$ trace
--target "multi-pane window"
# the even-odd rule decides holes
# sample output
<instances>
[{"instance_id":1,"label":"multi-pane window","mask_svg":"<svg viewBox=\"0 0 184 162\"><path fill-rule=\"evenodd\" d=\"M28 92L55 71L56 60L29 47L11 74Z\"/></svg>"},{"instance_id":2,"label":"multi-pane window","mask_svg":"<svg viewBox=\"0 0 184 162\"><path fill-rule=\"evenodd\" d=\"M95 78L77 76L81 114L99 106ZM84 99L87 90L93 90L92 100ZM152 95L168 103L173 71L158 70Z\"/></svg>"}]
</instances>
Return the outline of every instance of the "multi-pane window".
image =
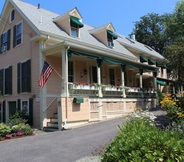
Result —
<instances>
[{"instance_id":1,"label":"multi-pane window","mask_svg":"<svg viewBox=\"0 0 184 162\"><path fill-rule=\"evenodd\" d=\"M10 49L10 30L11 32L10 28L9 30L2 34L1 36L1 40L0 43L1 41L1 46L0 53L2 53Z\"/></svg>"},{"instance_id":2,"label":"multi-pane window","mask_svg":"<svg viewBox=\"0 0 184 162\"><path fill-rule=\"evenodd\" d=\"M74 62L70 61L68 63L68 82L73 82L74 81L73 70L73 63Z\"/></svg>"},{"instance_id":3,"label":"multi-pane window","mask_svg":"<svg viewBox=\"0 0 184 162\"><path fill-rule=\"evenodd\" d=\"M30 60L26 60L28 61L22 63L18 63L17 68L17 89L18 93L30 92L31 90L31 69Z\"/></svg>"},{"instance_id":4,"label":"multi-pane window","mask_svg":"<svg viewBox=\"0 0 184 162\"><path fill-rule=\"evenodd\" d=\"M76 37L78 37L79 29L77 25L73 23L71 23L71 36Z\"/></svg>"},{"instance_id":5,"label":"multi-pane window","mask_svg":"<svg viewBox=\"0 0 184 162\"><path fill-rule=\"evenodd\" d=\"M115 76L114 69L109 69L109 80L111 85L115 85Z\"/></svg>"},{"instance_id":6,"label":"multi-pane window","mask_svg":"<svg viewBox=\"0 0 184 162\"><path fill-rule=\"evenodd\" d=\"M22 43L22 22L14 26L14 34L13 43L13 47L14 47Z\"/></svg>"}]
</instances>

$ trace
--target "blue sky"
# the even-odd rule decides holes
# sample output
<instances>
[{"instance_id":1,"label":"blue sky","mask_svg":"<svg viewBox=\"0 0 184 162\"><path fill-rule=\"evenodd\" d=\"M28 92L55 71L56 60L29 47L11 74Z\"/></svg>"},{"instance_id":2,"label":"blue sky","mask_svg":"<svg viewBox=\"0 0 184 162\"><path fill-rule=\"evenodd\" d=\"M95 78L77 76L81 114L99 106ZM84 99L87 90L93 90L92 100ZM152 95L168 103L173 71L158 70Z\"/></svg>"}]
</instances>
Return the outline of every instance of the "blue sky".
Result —
<instances>
[{"instance_id":1,"label":"blue sky","mask_svg":"<svg viewBox=\"0 0 184 162\"><path fill-rule=\"evenodd\" d=\"M83 18L83 23L96 27L106 24L110 22L112 23L116 31L117 32L125 36L128 36L132 31L134 27L134 22L139 21L141 16L143 16L149 13L156 13L161 15L165 13L172 13L176 5L176 1L177 2L182 0L95 0L91 1L87 0L68 0L64 1L60 0L21 0L23 1L31 4L37 6L39 2L42 9L43 8L54 12L60 14L62 14L74 8L75 7L77 7L79 11ZM2 10L5 0L1 0L0 6L0 10Z\"/></svg>"}]
</instances>

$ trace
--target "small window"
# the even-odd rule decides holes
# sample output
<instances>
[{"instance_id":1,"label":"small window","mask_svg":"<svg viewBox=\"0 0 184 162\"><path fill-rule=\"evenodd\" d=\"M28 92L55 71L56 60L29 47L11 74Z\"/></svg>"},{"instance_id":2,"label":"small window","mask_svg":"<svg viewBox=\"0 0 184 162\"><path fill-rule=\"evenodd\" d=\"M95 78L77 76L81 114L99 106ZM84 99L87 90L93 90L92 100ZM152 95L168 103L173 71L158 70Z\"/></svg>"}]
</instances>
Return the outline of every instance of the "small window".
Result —
<instances>
[{"instance_id":1,"label":"small window","mask_svg":"<svg viewBox=\"0 0 184 162\"><path fill-rule=\"evenodd\" d=\"M76 37L77 37L79 36L78 32L79 34L79 29L77 25L73 23L71 23L71 36Z\"/></svg>"},{"instance_id":2,"label":"small window","mask_svg":"<svg viewBox=\"0 0 184 162\"><path fill-rule=\"evenodd\" d=\"M115 74L114 69L109 69L109 75L110 83L111 85L115 85Z\"/></svg>"},{"instance_id":3,"label":"small window","mask_svg":"<svg viewBox=\"0 0 184 162\"><path fill-rule=\"evenodd\" d=\"M114 46L113 40L112 39L108 39L108 47L109 47L113 48Z\"/></svg>"},{"instance_id":4,"label":"small window","mask_svg":"<svg viewBox=\"0 0 184 162\"><path fill-rule=\"evenodd\" d=\"M29 115L29 100L22 100L21 103L21 110L25 112L26 115Z\"/></svg>"},{"instance_id":5,"label":"small window","mask_svg":"<svg viewBox=\"0 0 184 162\"><path fill-rule=\"evenodd\" d=\"M74 81L73 70L73 63L74 62L70 61L68 63L68 82L73 82Z\"/></svg>"},{"instance_id":6,"label":"small window","mask_svg":"<svg viewBox=\"0 0 184 162\"><path fill-rule=\"evenodd\" d=\"M14 47L22 43L22 23L20 23L14 26L14 34L13 45Z\"/></svg>"},{"instance_id":7,"label":"small window","mask_svg":"<svg viewBox=\"0 0 184 162\"><path fill-rule=\"evenodd\" d=\"M15 10L12 10L11 15L11 23L15 18Z\"/></svg>"}]
</instances>

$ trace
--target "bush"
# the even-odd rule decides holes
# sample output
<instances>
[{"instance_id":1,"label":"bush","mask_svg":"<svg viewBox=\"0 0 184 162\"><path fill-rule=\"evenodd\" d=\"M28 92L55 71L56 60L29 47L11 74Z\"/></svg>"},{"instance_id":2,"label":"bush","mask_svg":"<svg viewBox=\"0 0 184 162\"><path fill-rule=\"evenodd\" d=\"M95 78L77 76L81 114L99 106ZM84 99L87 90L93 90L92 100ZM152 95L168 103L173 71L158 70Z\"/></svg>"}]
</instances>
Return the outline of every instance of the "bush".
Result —
<instances>
[{"instance_id":1,"label":"bush","mask_svg":"<svg viewBox=\"0 0 184 162\"><path fill-rule=\"evenodd\" d=\"M14 115L10 116L10 119L5 123L11 127L15 125L17 125L23 123L27 123L27 119L28 117L25 113L24 111L20 110L21 111L17 111Z\"/></svg>"},{"instance_id":2,"label":"bush","mask_svg":"<svg viewBox=\"0 0 184 162\"><path fill-rule=\"evenodd\" d=\"M184 146L183 133L178 133L178 131L170 130L169 132L168 130L162 131L158 130L154 124L149 118L145 117L141 117L137 118L133 118L125 123L123 127L119 125L119 131L116 137L112 141L105 149L105 153L102 157L102 162L118 162L122 161L127 162L153 162L158 161L162 162L169 161L184 161Z\"/></svg>"},{"instance_id":3,"label":"bush","mask_svg":"<svg viewBox=\"0 0 184 162\"><path fill-rule=\"evenodd\" d=\"M30 135L34 132L33 131L29 124L27 124L23 127L22 131L24 132L24 135Z\"/></svg>"},{"instance_id":4,"label":"bush","mask_svg":"<svg viewBox=\"0 0 184 162\"><path fill-rule=\"evenodd\" d=\"M5 137L7 133L8 135L11 131L10 127L3 123L0 123L0 137Z\"/></svg>"}]
</instances>

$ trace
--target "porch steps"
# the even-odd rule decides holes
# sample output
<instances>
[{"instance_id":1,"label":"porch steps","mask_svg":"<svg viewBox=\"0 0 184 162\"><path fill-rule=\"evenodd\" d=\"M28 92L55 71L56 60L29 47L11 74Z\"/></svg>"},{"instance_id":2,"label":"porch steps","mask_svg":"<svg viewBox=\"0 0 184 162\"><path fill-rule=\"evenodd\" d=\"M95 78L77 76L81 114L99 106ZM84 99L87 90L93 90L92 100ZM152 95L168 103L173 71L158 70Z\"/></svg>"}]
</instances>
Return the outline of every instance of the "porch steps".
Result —
<instances>
[{"instance_id":1,"label":"porch steps","mask_svg":"<svg viewBox=\"0 0 184 162\"><path fill-rule=\"evenodd\" d=\"M46 132L51 132L58 131L58 114L56 113L54 113L53 117L50 118L50 122L47 122L47 126L42 129Z\"/></svg>"}]
</instances>

